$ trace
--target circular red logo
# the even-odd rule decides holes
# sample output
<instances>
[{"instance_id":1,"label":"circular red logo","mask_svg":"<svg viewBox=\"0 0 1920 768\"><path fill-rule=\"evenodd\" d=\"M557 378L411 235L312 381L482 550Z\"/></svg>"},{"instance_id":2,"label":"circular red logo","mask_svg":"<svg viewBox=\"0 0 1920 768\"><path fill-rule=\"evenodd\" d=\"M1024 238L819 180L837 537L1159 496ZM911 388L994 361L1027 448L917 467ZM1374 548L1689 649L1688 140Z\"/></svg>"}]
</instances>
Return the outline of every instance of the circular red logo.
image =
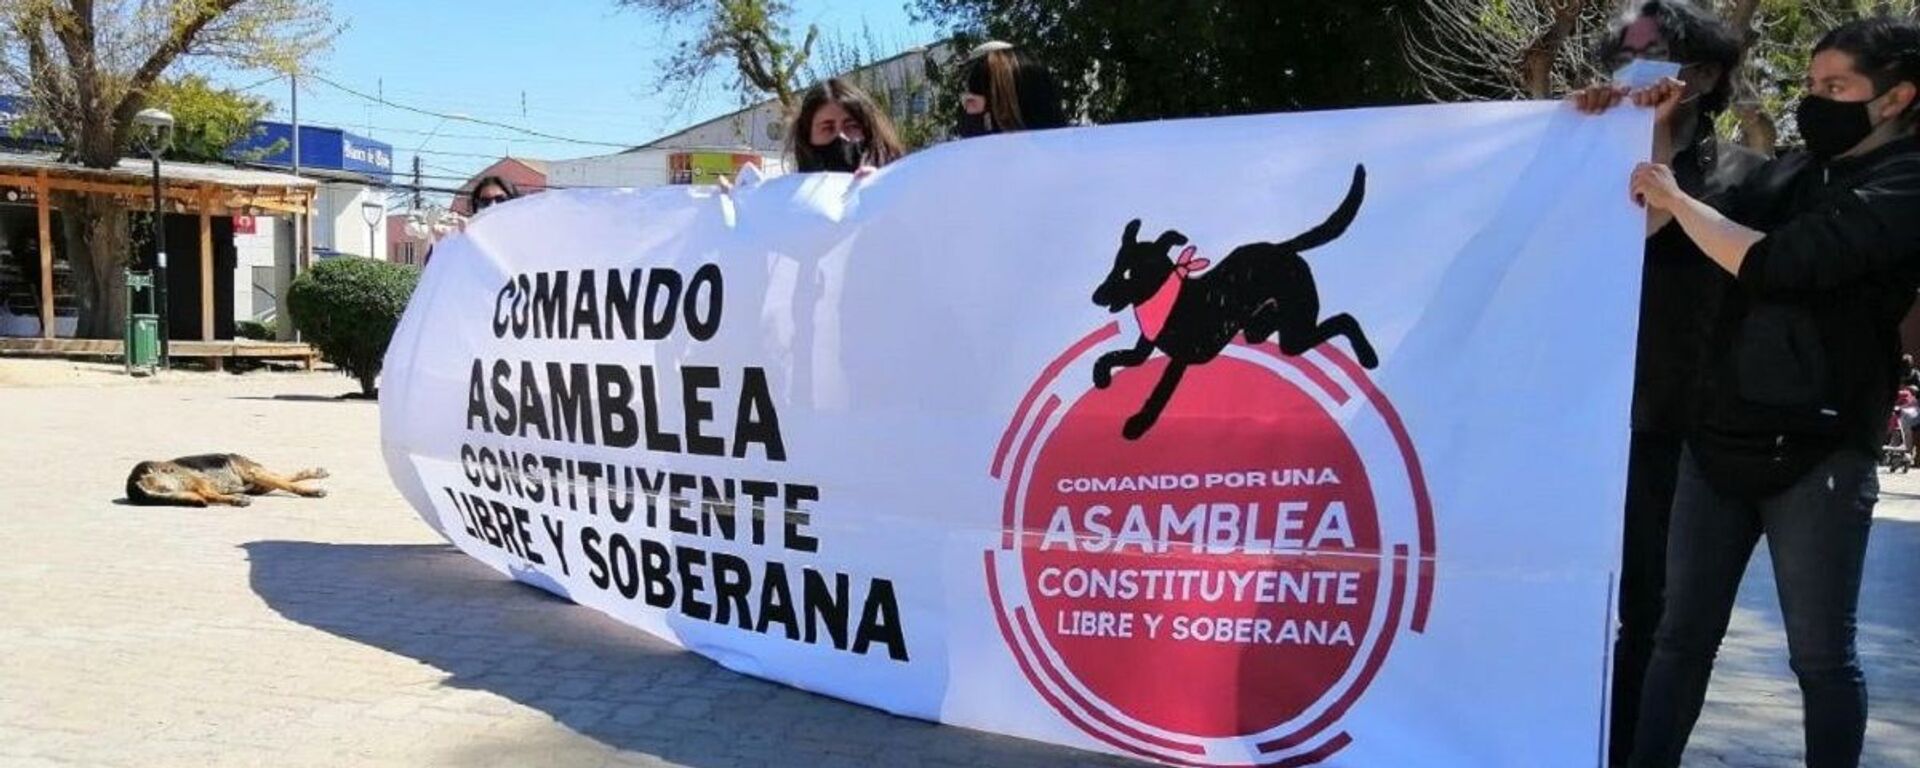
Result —
<instances>
[{"instance_id":1,"label":"circular red logo","mask_svg":"<svg viewBox=\"0 0 1920 768\"><path fill-rule=\"evenodd\" d=\"M1121 425L1150 397L1167 361L1161 358L1118 372L1107 387L1095 388L1087 371L1119 331L1112 324L1090 335L1054 362L1029 393L1002 440L993 471L1006 485L1003 541L987 555L986 574L1004 636L1030 682L1055 709L1085 732L1125 751L1165 761L1201 765L1308 765L1320 762L1351 741L1338 724L1377 674L1398 633L1424 629L1434 546L1430 507L1412 445L1393 410L1359 367L1330 345L1294 358L1271 347L1235 344L1209 363L1189 368L1153 428L1137 439L1123 439Z\"/></svg>"}]
</instances>

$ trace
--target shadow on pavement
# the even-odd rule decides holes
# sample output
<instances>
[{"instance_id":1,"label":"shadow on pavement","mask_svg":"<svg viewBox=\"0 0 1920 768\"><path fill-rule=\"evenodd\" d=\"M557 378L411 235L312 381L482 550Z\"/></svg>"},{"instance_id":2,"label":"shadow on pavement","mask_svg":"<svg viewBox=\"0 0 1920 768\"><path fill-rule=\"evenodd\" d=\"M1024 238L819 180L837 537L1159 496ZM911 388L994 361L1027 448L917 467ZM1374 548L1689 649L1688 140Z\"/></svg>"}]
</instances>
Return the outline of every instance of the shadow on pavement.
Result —
<instances>
[{"instance_id":1,"label":"shadow on pavement","mask_svg":"<svg viewBox=\"0 0 1920 768\"><path fill-rule=\"evenodd\" d=\"M573 730L608 745L692 766L775 765L1132 766L1140 763L1023 740L918 721L738 675L595 612L505 578L447 545L350 545L289 541L247 543L252 588L275 612L298 623L423 662L449 674L446 685L487 691L540 711Z\"/></svg>"},{"instance_id":2,"label":"shadow on pavement","mask_svg":"<svg viewBox=\"0 0 1920 768\"><path fill-rule=\"evenodd\" d=\"M342 395L329 396L323 395L291 394L278 394L270 396L236 396L230 399L243 400L277 402L316 402L339 403L364 403L368 404L377 403L376 399L361 396L358 392Z\"/></svg>"},{"instance_id":3,"label":"shadow on pavement","mask_svg":"<svg viewBox=\"0 0 1920 768\"><path fill-rule=\"evenodd\" d=\"M1893 500L1909 501L1920 500L1920 494L1888 490L1883 488L1880 495L1883 502Z\"/></svg>"},{"instance_id":4,"label":"shadow on pavement","mask_svg":"<svg viewBox=\"0 0 1920 768\"><path fill-rule=\"evenodd\" d=\"M1770 560L1763 538L1742 583L1733 625L1722 647L1702 721L1691 742L1689 756L1728 755L1767 759L1762 765L1799 765L1803 759L1802 703L1789 666L1785 634ZM1920 766L1920 522L1879 517L1872 524L1858 617L1858 648L1869 688L1870 722L1862 765L1871 768ZM1882 491L1882 503L1912 496ZM1720 765L1710 760L1696 764Z\"/></svg>"}]
</instances>

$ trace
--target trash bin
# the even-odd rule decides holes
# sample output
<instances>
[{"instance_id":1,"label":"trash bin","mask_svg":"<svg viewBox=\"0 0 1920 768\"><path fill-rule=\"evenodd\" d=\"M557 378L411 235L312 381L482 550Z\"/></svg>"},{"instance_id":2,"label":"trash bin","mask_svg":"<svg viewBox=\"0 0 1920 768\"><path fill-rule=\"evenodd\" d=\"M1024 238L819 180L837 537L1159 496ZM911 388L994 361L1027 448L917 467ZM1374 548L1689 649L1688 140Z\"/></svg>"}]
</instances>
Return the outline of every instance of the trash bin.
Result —
<instances>
[{"instance_id":1,"label":"trash bin","mask_svg":"<svg viewBox=\"0 0 1920 768\"><path fill-rule=\"evenodd\" d=\"M159 355L158 330L158 316L153 314L134 314L129 316L126 344L126 359L129 372L134 375L151 375L157 367Z\"/></svg>"},{"instance_id":2,"label":"trash bin","mask_svg":"<svg viewBox=\"0 0 1920 768\"><path fill-rule=\"evenodd\" d=\"M151 273L128 270L126 274L127 314L124 342L124 357L128 374L136 376L151 375L156 371L159 358L158 316L154 309L154 281Z\"/></svg>"}]
</instances>

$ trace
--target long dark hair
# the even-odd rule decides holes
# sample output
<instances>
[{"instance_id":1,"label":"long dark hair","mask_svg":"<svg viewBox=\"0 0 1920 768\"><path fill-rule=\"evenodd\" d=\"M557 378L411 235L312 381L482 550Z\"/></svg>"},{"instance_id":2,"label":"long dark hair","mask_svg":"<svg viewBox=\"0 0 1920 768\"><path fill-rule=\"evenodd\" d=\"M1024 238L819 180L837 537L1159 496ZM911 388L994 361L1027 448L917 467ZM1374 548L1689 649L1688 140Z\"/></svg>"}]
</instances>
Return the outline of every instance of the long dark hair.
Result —
<instances>
[{"instance_id":1,"label":"long dark hair","mask_svg":"<svg viewBox=\"0 0 1920 768\"><path fill-rule=\"evenodd\" d=\"M496 175L489 175L481 178L477 181L468 193L468 213L476 213L483 209L480 193L488 186L498 186L505 194L507 199L511 200L520 197L519 191L515 185L504 177Z\"/></svg>"},{"instance_id":2,"label":"long dark hair","mask_svg":"<svg viewBox=\"0 0 1920 768\"><path fill-rule=\"evenodd\" d=\"M811 126L816 113L828 103L836 104L863 127L865 138L861 161L862 165L883 166L899 159L905 152L892 121L867 93L852 83L838 78L830 78L815 85L806 92L788 131L787 151L799 172L823 171L828 165L811 144Z\"/></svg>"},{"instance_id":3,"label":"long dark hair","mask_svg":"<svg viewBox=\"0 0 1920 768\"><path fill-rule=\"evenodd\" d=\"M1641 18L1654 20L1672 62L1684 64L1713 64L1719 69L1718 79L1712 90L1699 97L1699 107L1702 114L1711 117L1724 111L1730 103L1733 93L1733 76L1740 61L1742 46L1739 34L1720 18L1686 0L1641 0L1629 6L1629 10L1616 21L1594 51L1596 60L1604 66L1610 66L1623 53L1627 29Z\"/></svg>"},{"instance_id":4,"label":"long dark hair","mask_svg":"<svg viewBox=\"0 0 1920 768\"><path fill-rule=\"evenodd\" d=\"M1009 47L1000 47L989 50L969 60L963 83L966 91L984 97L995 130L1000 132L1064 127L1068 123L1052 73L1033 58Z\"/></svg>"},{"instance_id":5,"label":"long dark hair","mask_svg":"<svg viewBox=\"0 0 1920 768\"><path fill-rule=\"evenodd\" d=\"M1920 23L1907 19L1884 16L1876 16L1843 24L1827 33L1814 47L1812 55L1828 50L1836 50L1853 56L1855 70L1870 79L1880 96L1904 81L1920 89ZM1900 119L1910 126L1920 117L1920 98L1916 99Z\"/></svg>"}]
</instances>

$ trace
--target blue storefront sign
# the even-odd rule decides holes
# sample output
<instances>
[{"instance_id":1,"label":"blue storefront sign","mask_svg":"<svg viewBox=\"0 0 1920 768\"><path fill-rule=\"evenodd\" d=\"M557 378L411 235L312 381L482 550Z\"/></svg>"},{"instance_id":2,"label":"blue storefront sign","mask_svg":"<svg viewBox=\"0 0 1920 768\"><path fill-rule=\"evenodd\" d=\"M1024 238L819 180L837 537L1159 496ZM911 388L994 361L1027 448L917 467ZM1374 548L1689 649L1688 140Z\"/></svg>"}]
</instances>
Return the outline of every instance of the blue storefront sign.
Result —
<instances>
[{"instance_id":1,"label":"blue storefront sign","mask_svg":"<svg viewBox=\"0 0 1920 768\"><path fill-rule=\"evenodd\" d=\"M0 94L0 145L33 145L58 144L58 136L43 130L27 130L24 121L29 106L25 97Z\"/></svg>"},{"instance_id":2,"label":"blue storefront sign","mask_svg":"<svg viewBox=\"0 0 1920 768\"><path fill-rule=\"evenodd\" d=\"M357 172L376 177L384 181L391 179L393 161L391 145L341 131L342 153L342 165L345 170Z\"/></svg>"},{"instance_id":3,"label":"blue storefront sign","mask_svg":"<svg viewBox=\"0 0 1920 768\"><path fill-rule=\"evenodd\" d=\"M393 151L391 145L334 128L302 125L300 131L300 164L303 170L343 171L364 175L382 183L391 181ZM259 122L254 136L232 148L229 153L237 159L269 166L292 167L292 127L285 122ZM257 158L250 156L265 149L274 151Z\"/></svg>"}]
</instances>

